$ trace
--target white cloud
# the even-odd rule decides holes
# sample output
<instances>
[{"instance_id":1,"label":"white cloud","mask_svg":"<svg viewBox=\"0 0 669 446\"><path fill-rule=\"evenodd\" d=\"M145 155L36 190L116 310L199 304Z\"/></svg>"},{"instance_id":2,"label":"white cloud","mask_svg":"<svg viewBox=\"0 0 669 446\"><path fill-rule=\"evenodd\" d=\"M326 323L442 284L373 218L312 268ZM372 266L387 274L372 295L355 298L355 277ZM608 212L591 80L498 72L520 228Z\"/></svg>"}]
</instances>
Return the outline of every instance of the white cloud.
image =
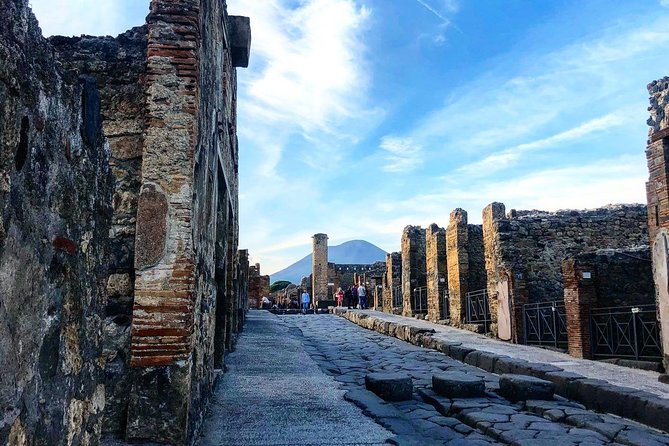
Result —
<instances>
[{"instance_id":1,"label":"white cloud","mask_svg":"<svg viewBox=\"0 0 669 446\"><path fill-rule=\"evenodd\" d=\"M403 173L407 173L419 167L423 163L422 154L423 150L422 147L409 138L401 138L393 136L386 136L382 138L379 148L384 152L383 157L386 163L381 169L388 172Z\"/></svg>"},{"instance_id":2,"label":"white cloud","mask_svg":"<svg viewBox=\"0 0 669 446\"><path fill-rule=\"evenodd\" d=\"M669 0L660 0L659 2L661 6L665 7L669 7Z\"/></svg>"},{"instance_id":3,"label":"white cloud","mask_svg":"<svg viewBox=\"0 0 669 446\"><path fill-rule=\"evenodd\" d=\"M623 110L590 120L575 127L547 137L527 143L520 144L510 148L491 154L481 160L462 166L456 171L466 176L478 175L487 175L491 173L500 171L518 162L522 156L529 152L550 147L555 147L568 142L573 142L591 134L611 130L616 127L632 124L634 115L630 116L629 110Z\"/></svg>"}]
</instances>

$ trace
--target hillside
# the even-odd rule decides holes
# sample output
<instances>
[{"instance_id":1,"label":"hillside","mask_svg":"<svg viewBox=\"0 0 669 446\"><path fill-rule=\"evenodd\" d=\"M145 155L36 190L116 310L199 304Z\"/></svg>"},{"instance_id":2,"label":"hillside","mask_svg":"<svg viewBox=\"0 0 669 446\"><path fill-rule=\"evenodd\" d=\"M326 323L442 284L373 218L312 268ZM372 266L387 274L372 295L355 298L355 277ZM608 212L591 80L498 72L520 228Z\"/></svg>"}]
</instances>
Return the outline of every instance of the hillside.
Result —
<instances>
[{"instance_id":1,"label":"hillside","mask_svg":"<svg viewBox=\"0 0 669 446\"><path fill-rule=\"evenodd\" d=\"M385 261L386 252L378 247L364 240L353 240L334 246L328 246L328 261L340 264L370 264L379 261ZM270 276L270 282L272 283L278 280L287 280L298 285L302 277L310 276L312 267L312 254L309 254L300 260Z\"/></svg>"}]
</instances>

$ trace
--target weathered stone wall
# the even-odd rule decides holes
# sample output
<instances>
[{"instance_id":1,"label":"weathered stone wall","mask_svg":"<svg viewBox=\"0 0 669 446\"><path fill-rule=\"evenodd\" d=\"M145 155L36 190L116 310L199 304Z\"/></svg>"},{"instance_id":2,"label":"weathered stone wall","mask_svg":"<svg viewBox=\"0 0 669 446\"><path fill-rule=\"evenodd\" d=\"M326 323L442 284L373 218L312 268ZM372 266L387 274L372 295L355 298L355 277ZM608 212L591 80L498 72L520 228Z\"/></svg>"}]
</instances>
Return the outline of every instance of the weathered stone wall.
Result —
<instances>
[{"instance_id":1,"label":"weathered stone wall","mask_svg":"<svg viewBox=\"0 0 669 446\"><path fill-rule=\"evenodd\" d=\"M0 0L0 61L0 282L0 411L0 444L22 445L47 444L96 444L100 438L104 401L104 359L102 355L102 333L106 302L105 283L107 277L108 235L111 226L113 181L109 166L109 148L103 136L99 93L93 79L69 79L57 68L53 49L42 36L36 20L24 0Z\"/></svg>"},{"instance_id":2,"label":"weathered stone wall","mask_svg":"<svg viewBox=\"0 0 669 446\"><path fill-rule=\"evenodd\" d=\"M444 302L444 294L448 288L447 280L448 276L447 269L446 236L446 230L433 223L426 230L426 267L427 303L428 307L427 314L427 319L433 321L437 321L444 318L445 313Z\"/></svg>"},{"instance_id":3,"label":"weathered stone wall","mask_svg":"<svg viewBox=\"0 0 669 446\"><path fill-rule=\"evenodd\" d=\"M449 304L450 324L456 326L461 326L465 323L466 305L466 294L469 290L469 252L468 248L469 240L469 234L466 211L458 208L452 211L450 215L450 219L446 234L447 240L447 264L449 299Z\"/></svg>"},{"instance_id":4,"label":"weathered stone wall","mask_svg":"<svg viewBox=\"0 0 669 446\"><path fill-rule=\"evenodd\" d=\"M419 226L409 226L404 227L401 242L402 270L402 293L403 307L402 314L405 316L412 316L415 311L414 289L426 287L425 235L425 231Z\"/></svg>"},{"instance_id":5,"label":"weathered stone wall","mask_svg":"<svg viewBox=\"0 0 669 446\"><path fill-rule=\"evenodd\" d=\"M386 262L376 262L372 264L335 264L335 268L339 281L339 286L343 289L349 287L354 283L358 284L360 280L364 280L383 276L386 270Z\"/></svg>"},{"instance_id":6,"label":"weathered stone wall","mask_svg":"<svg viewBox=\"0 0 669 446\"><path fill-rule=\"evenodd\" d=\"M116 37L53 37L48 40L56 49L59 62L73 80L82 75L94 77L100 92L103 130L111 148L110 165L116 179L113 201L114 214L110 234L111 251L108 258L109 276L107 283L108 302L105 309L104 340L106 402L103 432L123 436L127 414L127 402L130 386L128 369L130 356L130 333L134 288L134 250L136 217L141 171L145 101L144 88L147 42L146 27L138 27Z\"/></svg>"},{"instance_id":7,"label":"weathered stone wall","mask_svg":"<svg viewBox=\"0 0 669 446\"><path fill-rule=\"evenodd\" d=\"M392 313L394 305L393 302L396 288L402 286L402 262L401 253L396 252L386 254L386 272L383 278L383 302L382 306L384 312Z\"/></svg>"},{"instance_id":8,"label":"weathered stone wall","mask_svg":"<svg viewBox=\"0 0 669 446\"><path fill-rule=\"evenodd\" d=\"M328 295L328 253L327 240L328 238L326 234L316 234L313 236L312 265L312 288L313 294L311 296L314 303L330 299Z\"/></svg>"},{"instance_id":9,"label":"weathered stone wall","mask_svg":"<svg viewBox=\"0 0 669 446\"><path fill-rule=\"evenodd\" d=\"M649 239L651 246L657 307L661 328L665 368L669 369L669 186L669 76L650 83L647 87L650 97L649 118L647 122L649 129L646 151L646 155L649 173L649 178L646 184L648 211Z\"/></svg>"},{"instance_id":10,"label":"weathered stone wall","mask_svg":"<svg viewBox=\"0 0 669 446\"><path fill-rule=\"evenodd\" d=\"M270 293L269 289L270 287L270 275L261 275L260 263L255 263L257 264L249 266L248 304L249 308L261 308L261 301L263 296L269 297Z\"/></svg>"},{"instance_id":11,"label":"weathered stone wall","mask_svg":"<svg viewBox=\"0 0 669 446\"><path fill-rule=\"evenodd\" d=\"M468 287L469 291L474 291L486 289L487 285L487 276L485 266L485 261L482 225L478 225L468 224L468 238L467 249L469 265L468 270Z\"/></svg>"},{"instance_id":12,"label":"weathered stone wall","mask_svg":"<svg viewBox=\"0 0 669 446\"><path fill-rule=\"evenodd\" d=\"M499 294L498 286L501 276L513 277L511 295L512 331L516 340L521 338L522 330L522 305L527 303L563 300L562 260L585 250L607 248L620 248L633 247L648 243L648 234L646 205L613 205L598 209L578 211L568 210L551 213L542 211L512 211L505 217L503 204L492 204L484 212L484 235L486 246L486 266L489 278L489 291L493 294Z\"/></svg>"}]
</instances>

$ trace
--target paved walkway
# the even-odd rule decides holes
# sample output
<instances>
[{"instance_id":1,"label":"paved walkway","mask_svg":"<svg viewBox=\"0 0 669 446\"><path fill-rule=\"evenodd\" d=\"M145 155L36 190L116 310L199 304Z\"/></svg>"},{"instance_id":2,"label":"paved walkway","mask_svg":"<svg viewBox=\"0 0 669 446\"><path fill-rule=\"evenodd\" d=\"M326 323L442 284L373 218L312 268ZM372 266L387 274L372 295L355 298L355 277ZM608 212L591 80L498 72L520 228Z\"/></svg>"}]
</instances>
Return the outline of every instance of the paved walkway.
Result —
<instances>
[{"instance_id":1,"label":"paved walkway","mask_svg":"<svg viewBox=\"0 0 669 446\"><path fill-rule=\"evenodd\" d=\"M436 339L461 343L465 347L520 359L532 362L549 364L557 366L567 371L577 373L589 378L605 380L612 384L646 391L652 393L661 398L669 399L669 385L658 382L659 373L650 371L629 368L597 361L578 359L563 353L537 347L509 343L497 340L465 330L417 319L370 310L347 310L355 312L361 312L386 321L410 325L422 328L431 329L437 331L432 335Z\"/></svg>"},{"instance_id":2,"label":"paved walkway","mask_svg":"<svg viewBox=\"0 0 669 446\"><path fill-rule=\"evenodd\" d=\"M257 445L381 445L394 435L364 415L361 410L343 398L344 392L333 378L323 373L305 351L300 330L291 330L276 316L264 311L251 311L235 351L226 357L226 372L217 386L210 409L210 413L199 442L199 446ZM332 317L310 315L306 316L288 316L292 318L307 318Z\"/></svg>"}]
</instances>

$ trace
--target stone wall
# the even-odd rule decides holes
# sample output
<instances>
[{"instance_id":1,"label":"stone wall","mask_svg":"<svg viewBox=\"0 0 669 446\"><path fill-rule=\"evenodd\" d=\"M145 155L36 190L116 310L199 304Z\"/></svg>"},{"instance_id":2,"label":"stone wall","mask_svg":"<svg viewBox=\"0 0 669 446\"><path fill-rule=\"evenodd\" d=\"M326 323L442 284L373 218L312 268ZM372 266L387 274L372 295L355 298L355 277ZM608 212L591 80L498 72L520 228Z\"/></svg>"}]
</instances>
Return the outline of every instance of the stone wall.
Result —
<instances>
[{"instance_id":1,"label":"stone wall","mask_svg":"<svg viewBox=\"0 0 669 446\"><path fill-rule=\"evenodd\" d=\"M42 36L36 20L24 0L0 0L0 61L0 290L0 411L0 444L22 445L43 444L51 439L63 444L97 444L101 433L104 402L104 364L102 334L107 300L105 289L109 251L108 236L112 221L113 178L109 166L109 148L103 136L99 92L93 79L66 76L57 66L53 49Z\"/></svg>"},{"instance_id":2,"label":"stone wall","mask_svg":"<svg viewBox=\"0 0 669 446\"><path fill-rule=\"evenodd\" d=\"M649 126L649 131L646 149L646 155L649 173L649 178L646 184L648 211L649 239L651 246L658 317L661 323L662 338L665 368L669 369L669 187L669 76L649 83L648 87L650 105L649 108L650 116L647 122Z\"/></svg>"},{"instance_id":3,"label":"stone wall","mask_svg":"<svg viewBox=\"0 0 669 446\"><path fill-rule=\"evenodd\" d=\"M450 215L450 219L446 234L447 239L447 264L449 299L449 306L450 324L454 326L461 326L465 324L466 306L466 294L469 290L469 232L466 211L458 208L452 211Z\"/></svg>"},{"instance_id":4,"label":"stone wall","mask_svg":"<svg viewBox=\"0 0 669 446\"><path fill-rule=\"evenodd\" d=\"M403 307L402 314L405 316L414 316L416 307L414 296L414 290L419 288L426 287L425 236L425 231L419 226L409 226L404 227L401 242L402 272L402 295Z\"/></svg>"},{"instance_id":5,"label":"stone wall","mask_svg":"<svg viewBox=\"0 0 669 446\"><path fill-rule=\"evenodd\" d=\"M469 224L467 228L468 232L468 236L467 251L469 264L467 281L469 291L474 291L486 289L487 285L487 276L485 266L485 260L482 225Z\"/></svg>"},{"instance_id":6,"label":"stone wall","mask_svg":"<svg viewBox=\"0 0 669 446\"><path fill-rule=\"evenodd\" d=\"M382 311L391 313L393 312L395 296L397 287L401 287L402 283L402 260L401 253L396 252L386 254L386 272L383 278L383 298Z\"/></svg>"},{"instance_id":7,"label":"stone wall","mask_svg":"<svg viewBox=\"0 0 669 446\"><path fill-rule=\"evenodd\" d=\"M431 321L437 321L445 318L446 309L444 303L444 294L448 288L447 280L448 276L447 269L446 236L446 230L433 223L426 230L426 267L427 303L428 307L427 312L427 319Z\"/></svg>"},{"instance_id":8,"label":"stone wall","mask_svg":"<svg viewBox=\"0 0 669 446\"><path fill-rule=\"evenodd\" d=\"M248 303L249 308L261 308L261 301L263 296L269 297L270 293L269 289L270 287L270 275L261 275L260 263L257 263L249 267Z\"/></svg>"},{"instance_id":9,"label":"stone wall","mask_svg":"<svg viewBox=\"0 0 669 446\"><path fill-rule=\"evenodd\" d=\"M504 204L494 203L484 210L484 236L486 248L486 266L488 277L488 286L493 314L505 310L496 308L500 302L491 302L499 299L501 282L506 281L509 290L509 305L510 321L497 321L502 324L510 323L511 338L517 341L522 338L522 304L563 300L563 278L561 264L564 259L586 250L609 248L628 248L648 243L647 210L644 205L612 205L602 208L582 211L568 210L555 212L533 211L512 211L504 216Z\"/></svg>"},{"instance_id":10,"label":"stone wall","mask_svg":"<svg viewBox=\"0 0 669 446\"><path fill-rule=\"evenodd\" d=\"M107 283L108 302L105 309L104 340L106 402L103 432L121 436L124 432L127 413L127 401L130 385L128 369L130 356L130 333L134 288L134 251L137 198L139 191L142 154L145 100L144 83L146 64L147 34L146 26L132 29L115 38L86 36L69 38L57 36L48 39L56 50L59 63L73 80L80 76L89 76L94 78L100 92L103 130L111 149L110 165L116 181L112 204L114 211L110 236L111 251L108 258L109 276Z\"/></svg>"}]
</instances>

